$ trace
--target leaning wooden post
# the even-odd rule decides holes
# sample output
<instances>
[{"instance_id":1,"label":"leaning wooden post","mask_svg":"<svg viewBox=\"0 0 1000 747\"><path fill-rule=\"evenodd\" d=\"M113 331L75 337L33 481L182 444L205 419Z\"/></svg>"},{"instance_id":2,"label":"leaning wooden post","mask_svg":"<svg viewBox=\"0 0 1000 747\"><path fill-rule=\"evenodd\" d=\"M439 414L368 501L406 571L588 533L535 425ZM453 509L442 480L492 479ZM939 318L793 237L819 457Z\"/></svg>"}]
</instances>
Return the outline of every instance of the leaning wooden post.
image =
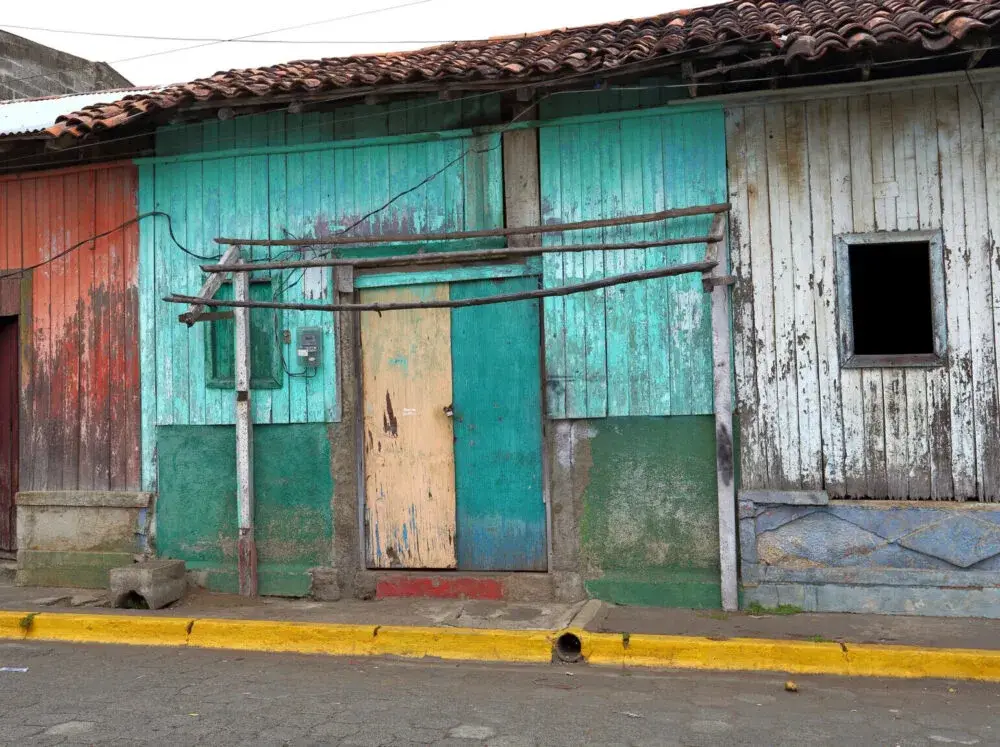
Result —
<instances>
[{"instance_id":1,"label":"leaning wooden post","mask_svg":"<svg viewBox=\"0 0 1000 747\"><path fill-rule=\"evenodd\" d=\"M236 448L237 500L239 529L238 544L238 561L239 591L242 596L255 597L258 591L257 558L254 531L253 439L250 392L251 371L250 356L250 308L236 307L234 311L235 340ZM234 300L249 302L249 272L234 272Z\"/></svg>"},{"instance_id":2,"label":"leaning wooden post","mask_svg":"<svg viewBox=\"0 0 1000 747\"><path fill-rule=\"evenodd\" d=\"M737 539L734 474L735 470L732 419L732 352L729 287L735 279L727 274L728 250L726 215L720 212L714 219L710 235L723 237L707 244L706 259L719 262L714 268L703 273L703 289L711 293L713 356L714 409L716 430L717 488L722 607L726 611L738 610Z\"/></svg>"}]
</instances>

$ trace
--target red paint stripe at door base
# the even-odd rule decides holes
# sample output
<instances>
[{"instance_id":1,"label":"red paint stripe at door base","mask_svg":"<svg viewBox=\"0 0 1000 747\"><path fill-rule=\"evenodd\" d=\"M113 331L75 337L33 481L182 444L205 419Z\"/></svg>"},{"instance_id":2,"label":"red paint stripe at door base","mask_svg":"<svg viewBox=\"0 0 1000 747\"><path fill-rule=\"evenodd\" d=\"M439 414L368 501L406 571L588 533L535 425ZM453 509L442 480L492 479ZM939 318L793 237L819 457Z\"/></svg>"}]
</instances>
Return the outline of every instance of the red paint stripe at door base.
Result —
<instances>
[{"instance_id":1,"label":"red paint stripe at door base","mask_svg":"<svg viewBox=\"0 0 1000 747\"><path fill-rule=\"evenodd\" d=\"M447 578L438 577L430 578L426 577L416 578L409 577L396 579L380 579L376 586L376 599L411 597L492 600L501 600L505 597L501 580L463 577Z\"/></svg>"}]
</instances>

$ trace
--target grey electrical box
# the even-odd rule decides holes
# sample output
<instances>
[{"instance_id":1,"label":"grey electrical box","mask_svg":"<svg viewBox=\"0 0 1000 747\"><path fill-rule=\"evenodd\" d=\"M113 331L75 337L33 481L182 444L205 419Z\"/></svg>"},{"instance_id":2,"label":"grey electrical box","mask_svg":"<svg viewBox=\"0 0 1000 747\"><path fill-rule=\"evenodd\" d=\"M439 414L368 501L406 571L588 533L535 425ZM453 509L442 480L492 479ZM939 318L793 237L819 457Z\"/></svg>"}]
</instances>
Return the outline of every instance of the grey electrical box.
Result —
<instances>
[{"instance_id":1,"label":"grey electrical box","mask_svg":"<svg viewBox=\"0 0 1000 747\"><path fill-rule=\"evenodd\" d=\"M321 347L322 333L320 327L303 327L297 329L297 353L298 359L301 365L306 368L315 368L320 365L321 355Z\"/></svg>"}]
</instances>

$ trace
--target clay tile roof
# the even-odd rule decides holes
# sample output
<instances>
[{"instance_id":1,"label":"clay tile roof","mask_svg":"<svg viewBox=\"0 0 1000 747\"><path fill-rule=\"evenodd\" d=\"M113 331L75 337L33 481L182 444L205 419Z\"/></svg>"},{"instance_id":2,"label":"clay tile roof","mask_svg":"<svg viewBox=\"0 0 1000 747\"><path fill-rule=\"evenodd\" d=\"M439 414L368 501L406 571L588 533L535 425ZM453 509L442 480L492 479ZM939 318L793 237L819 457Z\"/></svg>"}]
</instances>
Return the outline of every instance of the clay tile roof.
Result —
<instances>
[{"instance_id":1,"label":"clay tile roof","mask_svg":"<svg viewBox=\"0 0 1000 747\"><path fill-rule=\"evenodd\" d=\"M630 64L698 53L737 42L770 46L777 57L814 61L830 54L868 48L899 49L900 58L942 51L975 33L989 32L1000 20L1000 0L733 0L719 5L644 18L526 35L452 43L413 51L289 62L269 67L224 71L203 79L161 88L153 92L127 96L116 103L94 105L61 117L48 133L80 137L134 122L158 110L176 109L197 101L238 99L299 92L312 93L342 89L406 84L487 81L516 83L548 77L611 72Z\"/></svg>"}]
</instances>

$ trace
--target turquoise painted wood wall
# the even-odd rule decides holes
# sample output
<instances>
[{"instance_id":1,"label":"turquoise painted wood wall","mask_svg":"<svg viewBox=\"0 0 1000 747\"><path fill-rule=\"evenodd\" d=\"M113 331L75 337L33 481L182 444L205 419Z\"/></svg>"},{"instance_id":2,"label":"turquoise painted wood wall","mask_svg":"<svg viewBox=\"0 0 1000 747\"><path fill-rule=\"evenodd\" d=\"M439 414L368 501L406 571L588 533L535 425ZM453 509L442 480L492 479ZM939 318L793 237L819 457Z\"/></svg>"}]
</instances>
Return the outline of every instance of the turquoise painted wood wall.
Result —
<instances>
[{"instance_id":1,"label":"turquoise painted wood wall","mask_svg":"<svg viewBox=\"0 0 1000 747\"><path fill-rule=\"evenodd\" d=\"M170 213L178 240L196 254L217 254L219 249L212 239L221 235L252 238L319 237L335 233L450 162L455 165L355 229L357 235L474 229L503 225L500 135L475 136L452 132L433 138L386 137L359 141L319 141L331 131L307 126L321 115L290 116L281 114L165 129L157 135L159 158L140 163L140 211L161 210ZM186 255L172 243L165 219L142 221L140 232L140 329L142 357L143 433L143 484L155 490L155 426L230 424L234 418L232 392L206 387L203 323L189 328L176 322L182 307L161 301L169 292L196 293L206 279L198 266L205 261ZM285 377L281 388L253 391L253 415L255 423L311 423L336 421L339 417L333 315L320 313L280 311L279 328L292 331L305 325L323 328L323 361L315 378ZM311 270L283 294L283 300L323 303L333 298L330 270ZM284 345L285 360L291 372L301 373L292 345ZM285 257L282 249L255 248L255 259ZM475 150L462 160L458 157L470 148ZM384 246L370 251L395 251Z\"/></svg>"},{"instance_id":2,"label":"turquoise painted wood wall","mask_svg":"<svg viewBox=\"0 0 1000 747\"><path fill-rule=\"evenodd\" d=\"M610 416L707 414L713 412L710 303L697 274L616 286L598 291L544 300L547 413L554 418L590 418ZM727 191L723 110L711 108L543 126L539 132L542 219L550 223L654 212L673 207L725 202ZM550 287L700 259L706 247L702 244L658 249L549 254L543 259L543 283ZM652 240L708 233L711 215L647 224L546 235L548 245Z\"/></svg>"}]
</instances>

